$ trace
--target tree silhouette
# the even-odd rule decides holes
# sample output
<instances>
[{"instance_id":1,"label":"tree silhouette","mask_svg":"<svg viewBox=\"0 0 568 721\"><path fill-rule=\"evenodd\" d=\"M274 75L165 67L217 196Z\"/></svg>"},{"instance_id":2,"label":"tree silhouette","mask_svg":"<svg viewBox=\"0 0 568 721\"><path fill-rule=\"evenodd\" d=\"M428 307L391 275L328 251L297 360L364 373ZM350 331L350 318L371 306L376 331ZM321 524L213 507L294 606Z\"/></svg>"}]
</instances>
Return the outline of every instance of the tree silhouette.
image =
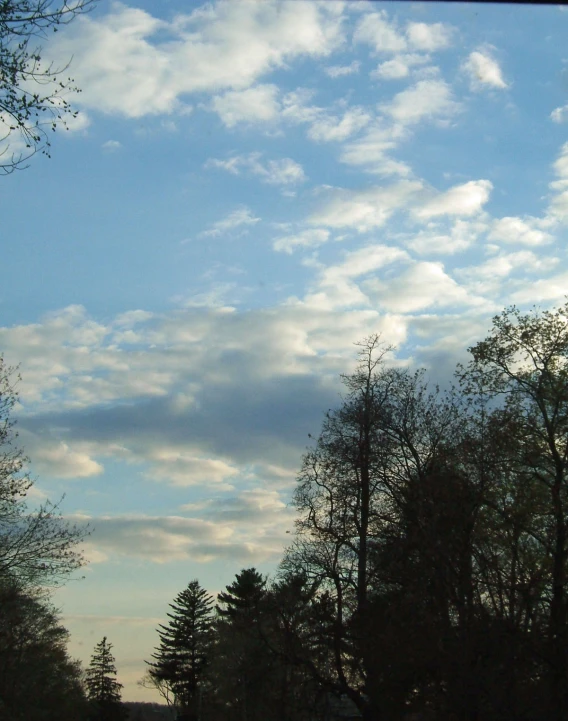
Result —
<instances>
[{"instance_id":1,"label":"tree silhouette","mask_svg":"<svg viewBox=\"0 0 568 721\"><path fill-rule=\"evenodd\" d=\"M172 612L167 614L170 620L167 625L160 625L158 631L160 643L153 656L154 661L149 663L149 677L154 686L178 709L178 718L189 719L199 718L206 678L206 672L210 663L212 639L212 613L213 599L199 584L198 580L192 580L184 591L178 594L170 606Z\"/></svg>"},{"instance_id":2,"label":"tree silhouette","mask_svg":"<svg viewBox=\"0 0 568 721\"><path fill-rule=\"evenodd\" d=\"M93 721L121 721L127 717L127 712L121 702L121 693L122 685L116 679L115 659L111 652L112 644L107 642L107 638L103 637L94 650L89 667L86 672L85 679L87 690L87 695L91 708L91 717Z\"/></svg>"}]
</instances>

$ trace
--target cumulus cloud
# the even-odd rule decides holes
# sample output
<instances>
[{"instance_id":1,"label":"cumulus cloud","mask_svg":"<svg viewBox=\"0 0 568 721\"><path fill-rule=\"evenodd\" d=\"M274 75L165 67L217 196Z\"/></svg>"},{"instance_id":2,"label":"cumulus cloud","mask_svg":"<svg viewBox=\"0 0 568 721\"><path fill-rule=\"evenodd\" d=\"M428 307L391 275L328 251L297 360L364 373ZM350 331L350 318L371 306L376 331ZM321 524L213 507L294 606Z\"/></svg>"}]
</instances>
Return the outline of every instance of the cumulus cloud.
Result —
<instances>
[{"instance_id":1,"label":"cumulus cloud","mask_svg":"<svg viewBox=\"0 0 568 721\"><path fill-rule=\"evenodd\" d=\"M539 246L549 243L553 240L553 236L545 229L551 225L549 221L529 216L523 218L517 217L504 217L493 221L488 239L507 243L531 246Z\"/></svg>"},{"instance_id":2,"label":"cumulus cloud","mask_svg":"<svg viewBox=\"0 0 568 721\"><path fill-rule=\"evenodd\" d=\"M411 22L407 24L406 33L410 46L417 50L429 52L433 52L447 48L451 45L453 33L453 28L443 23L437 23L429 24L421 22Z\"/></svg>"},{"instance_id":3,"label":"cumulus cloud","mask_svg":"<svg viewBox=\"0 0 568 721\"><path fill-rule=\"evenodd\" d=\"M361 62L353 60L349 65L342 65L329 66L324 69L326 74L330 77L335 79L336 78L343 77L349 75L359 73L360 63Z\"/></svg>"},{"instance_id":4,"label":"cumulus cloud","mask_svg":"<svg viewBox=\"0 0 568 721\"><path fill-rule=\"evenodd\" d=\"M41 474L53 478L86 478L100 475L104 471L104 467L91 457L90 449L84 444L78 444L80 447L72 447L67 443L58 440L47 434L37 435L22 429L20 434L26 450L33 459L34 465Z\"/></svg>"},{"instance_id":5,"label":"cumulus cloud","mask_svg":"<svg viewBox=\"0 0 568 721\"><path fill-rule=\"evenodd\" d=\"M469 297L467 291L463 288L445 272L443 264L434 262L418 262L411 265L403 272L388 279L375 278L367 282L365 289L387 310L403 313L415 312L432 307L442 307L475 304L480 301Z\"/></svg>"},{"instance_id":6,"label":"cumulus cloud","mask_svg":"<svg viewBox=\"0 0 568 721\"><path fill-rule=\"evenodd\" d=\"M566 122L568 119L568 105L564 105L553 110L550 116L553 121L559 124Z\"/></svg>"},{"instance_id":7,"label":"cumulus cloud","mask_svg":"<svg viewBox=\"0 0 568 721\"><path fill-rule=\"evenodd\" d=\"M317 119L311 126L308 131L308 137L313 140L326 142L333 141L343 141L366 126L372 117L362 108L358 107L353 107L346 111L341 118L330 116L324 116Z\"/></svg>"},{"instance_id":8,"label":"cumulus cloud","mask_svg":"<svg viewBox=\"0 0 568 721\"><path fill-rule=\"evenodd\" d=\"M281 237L274 240L273 245L274 250L291 254L297 249L304 249L317 247L328 241L331 233L325 229L306 229L295 234Z\"/></svg>"},{"instance_id":9,"label":"cumulus cloud","mask_svg":"<svg viewBox=\"0 0 568 721\"><path fill-rule=\"evenodd\" d=\"M309 219L311 224L339 228L351 227L361 232L365 232L377 227L383 226L395 211L403 207L412 200L423 187L420 181L401 181L390 186L372 188L358 191L344 190L335 190L330 193L331 197L324 204L319 211L315 212Z\"/></svg>"},{"instance_id":10,"label":"cumulus cloud","mask_svg":"<svg viewBox=\"0 0 568 721\"><path fill-rule=\"evenodd\" d=\"M302 166L291 158L264 161L260 152L251 153L233 156L225 160L213 159L208 160L205 167L222 169L235 175L239 175L244 170L259 178L264 182L274 185L290 185L305 181L306 177Z\"/></svg>"},{"instance_id":11,"label":"cumulus cloud","mask_svg":"<svg viewBox=\"0 0 568 721\"><path fill-rule=\"evenodd\" d=\"M470 82L470 86L472 90L479 90L485 87L504 89L509 87L503 78L501 69L497 61L490 55L488 50L472 52L462 66L463 71L468 75Z\"/></svg>"},{"instance_id":12,"label":"cumulus cloud","mask_svg":"<svg viewBox=\"0 0 568 721\"><path fill-rule=\"evenodd\" d=\"M392 158L390 154L407 135L405 128L401 125L374 124L363 136L344 145L340 157L342 163L362 168L366 172L384 176L397 175L404 177L411 175L411 170L407 163Z\"/></svg>"},{"instance_id":13,"label":"cumulus cloud","mask_svg":"<svg viewBox=\"0 0 568 721\"><path fill-rule=\"evenodd\" d=\"M191 93L246 90L267 73L300 56L325 57L342 41L340 12L324 3L281 4L268 0L264 2L220 2L204 10L199 8L188 14L177 14L171 22L163 21L142 10L115 3L109 13L96 17L87 14L59 33L49 50L55 62L65 63L73 56L73 76L83 91L78 100L82 106L99 111L134 117L184 111L184 96ZM257 112L267 112L257 94ZM237 98L225 98L225 113L231 102L237 103Z\"/></svg>"},{"instance_id":14,"label":"cumulus cloud","mask_svg":"<svg viewBox=\"0 0 568 721\"><path fill-rule=\"evenodd\" d=\"M439 194L414 210L416 217L426 219L443 215L469 216L480 212L484 204L489 200L489 196L493 186L489 180L477 180L453 187L447 191Z\"/></svg>"},{"instance_id":15,"label":"cumulus cloud","mask_svg":"<svg viewBox=\"0 0 568 721\"><path fill-rule=\"evenodd\" d=\"M359 22L353 36L354 41L360 43L364 43L372 46L376 52L397 52L404 51L407 46L406 38L399 32L395 25L389 22L388 15L383 9L382 11L365 14Z\"/></svg>"},{"instance_id":16,"label":"cumulus cloud","mask_svg":"<svg viewBox=\"0 0 568 721\"><path fill-rule=\"evenodd\" d=\"M395 53L404 51L408 49L430 52L438 51L446 48L451 44L453 33L453 28L443 23L428 24L421 22L409 22L405 30L401 30L394 21L390 21L386 10L366 14L359 22L354 34L354 41L371 45L377 53Z\"/></svg>"},{"instance_id":17,"label":"cumulus cloud","mask_svg":"<svg viewBox=\"0 0 568 721\"><path fill-rule=\"evenodd\" d=\"M487 229L487 223L477 220L469 220L457 219L448 228L438 221L431 221L427 223L427 227L414 232L406 241L407 246L421 255L450 255L464 251L477 242L479 238Z\"/></svg>"},{"instance_id":18,"label":"cumulus cloud","mask_svg":"<svg viewBox=\"0 0 568 721\"><path fill-rule=\"evenodd\" d=\"M279 116L280 106L277 98L279 91L276 85L260 85L244 90L228 91L222 95L213 98L211 104L212 109L216 112L226 127L231 128L241 122L256 123L269 122L274 120Z\"/></svg>"},{"instance_id":19,"label":"cumulus cloud","mask_svg":"<svg viewBox=\"0 0 568 721\"><path fill-rule=\"evenodd\" d=\"M550 183L550 187L554 192L549 208L549 213L552 218L564 222L568 219L568 142L561 147L560 155L554 163L553 167L557 180Z\"/></svg>"},{"instance_id":20,"label":"cumulus cloud","mask_svg":"<svg viewBox=\"0 0 568 721\"><path fill-rule=\"evenodd\" d=\"M568 285L568 272L563 272L558 274L544 278L534 280L529 284L523 283L520 288L511 294L511 299L516 303L555 302L565 302Z\"/></svg>"},{"instance_id":21,"label":"cumulus cloud","mask_svg":"<svg viewBox=\"0 0 568 721\"><path fill-rule=\"evenodd\" d=\"M381 106L382 110L396 121L405 124L413 124L425 119L429 120L449 118L461 110L461 106L454 98L450 87L445 81L436 79L427 79L419 81L413 86L397 94L390 103Z\"/></svg>"},{"instance_id":22,"label":"cumulus cloud","mask_svg":"<svg viewBox=\"0 0 568 721\"><path fill-rule=\"evenodd\" d=\"M200 233L200 237L217 237L227 232L243 226L253 225L260 221L260 218L254 216L249 208L243 207L232 212L225 218L215 222L210 229Z\"/></svg>"},{"instance_id":23,"label":"cumulus cloud","mask_svg":"<svg viewBox=\"0 0 568 721\"><path fill-rule=\"evenodd\" d=\"M496 297L500 297L520 282L527 284L527 277L535 273L546 273L555 267L559 262L559 258L549 257L543 258L528 250L524 250L511 253L499 253L483 263L458 270L455 274L465 281L468 288L475 292ZM532 285L532 279L528 284Z\"/></svg>"},{"instance_id":24,"label":"cumulus cloud","mask_svg":"<svg viewBox=\"0 0 568 721\"><path fill-rule=\"evenodd\" d=\"M410 74L412 67L425 64L429 61L429 56L411 53L401 54L390 60L380 63L374 71L370 74L372 78L384 80L395 80L404 78Z\"/></svg>"},{"instance_id":25,"label":"cumulus cloud","mask_svg":"<svg viewBox=\"0 0 568 721\"><path fill-rule=\"evenodd\" d=\"M185 448L161 445L156 448L151 448L146 458L151 462L151 468L144 474L150 479L165 482L175 486L184 487L198 485L226 485L227 481L238 473L238 469L223 460L216 458L203 458L197 457Z\"/></svg>"}]
</instances>

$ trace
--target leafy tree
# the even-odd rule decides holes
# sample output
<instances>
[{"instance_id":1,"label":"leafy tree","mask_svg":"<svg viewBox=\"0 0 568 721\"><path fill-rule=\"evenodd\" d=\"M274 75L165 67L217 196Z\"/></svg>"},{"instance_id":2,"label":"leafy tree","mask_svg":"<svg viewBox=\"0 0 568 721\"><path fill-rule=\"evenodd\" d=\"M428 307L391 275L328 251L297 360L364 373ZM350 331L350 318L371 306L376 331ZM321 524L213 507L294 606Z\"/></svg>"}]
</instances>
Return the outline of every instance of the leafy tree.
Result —
<instances>
[{"instance_id":1,"label":"leafy tree","mask_svg":"<svg viewBox=\"0 0 568 721\"><path fill-rule=\"evenodd\" d=\"M49 156L48 130L55 130L58 124L65 124L65 116L76 116L67 99L67 93L76 91L72 79L61 76L67 68L58 68L42 61L42 48L32 44L71 21L75 16L89 10L96 0L0 0L0 139L5 147L0 156L0 173L7 174L18 168L24 167L27 160L38 150ZM18 139L13 150L10 149L10 139L15 133Z\"/></svg>"},{"instance_id":2,"label":"leafy tree","mask_svg":"<svg viewBox=\"0 0 568 721\"><path fill-rule=\"evenodd\" d=\"M115 659L111 652L113 645L107 642L107 638L103 637L94 650L89 667L86 672L85 679L87 694L91 709L91 717L93 721L121 721L126 718L128 714L121 702L121 693L122 685L116 679Z\"/></svg>"},{"instance_id":3,"label":"leafy tree","mask_svg":"<svg viewBox=\"0 0 568 721\"><path fill-rule=\"evenodd\" d=\"M34 482L24 468L28 461L22 449L17 446L17 434L14 421L11 415L17 399L15 369L7 366L0 356L0 578L17 579L18 583L31 587L42 585L58 585L73 572L83 565L84 559L77 547L87 532L63 521L59 511L59 503L46 502L33 512L28 511L26 497Z\"/></svg>"},{"instance_id":4,"label":"leafy tree","mask_svg":"<svg viewBox=\"0 0 568 721\"><path fill-rule=\"evenodd\" d=\"M82 721L85 716L87 705L82 682L82 672L79 664L69 658L66 648L69 633L60 624L57 614L44 597L21 590L16 582L3 579L0 583L0 719L16 721Z\"/></svg>"},{"instance_id":5,"label":"leafy tree","mask_svg":"<svg viewBox=\"0 0 568 721\"><path fill-rule=\"evenodd\" d=\"M160 625L158 631L161 643L153 655L154 661L149 663L149 679L162 695L178 709L178 718L191 719L200 718L200 707L203 702L203 691L206 684L206 673L211 660L211 648L213 639L212 624L212 613L213 599L199 584L198 580L192 580L184 591L178 594L170 607L173 611L166 615L171 619L167 625Z\"/></svg>"}]
</instances>

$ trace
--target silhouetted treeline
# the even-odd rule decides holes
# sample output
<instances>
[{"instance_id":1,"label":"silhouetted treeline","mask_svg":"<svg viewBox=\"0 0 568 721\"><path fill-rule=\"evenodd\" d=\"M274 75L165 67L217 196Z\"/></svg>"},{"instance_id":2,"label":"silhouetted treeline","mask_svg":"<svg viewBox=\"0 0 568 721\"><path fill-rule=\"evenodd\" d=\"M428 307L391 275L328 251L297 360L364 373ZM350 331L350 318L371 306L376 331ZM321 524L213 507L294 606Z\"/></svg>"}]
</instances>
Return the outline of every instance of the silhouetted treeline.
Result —
<instances>
[{"instance_id":1,"label":"silhouetted treeline","mask_svg":"<svg viewBox=\"0 0 568 721\"><path fill-rule=\"evenodd\" d=\"M244 569L217 599L217 607L196 580L174 602L146 677L176 708L180 719L207 721L299 721L356 718L372 721L427 719L462 721L568 721L568 609L567 586L568 522L568 305L552 312L522 314L513 308L496 317L488 337L471 348L471 363L457 369L454 388L443 392L428 386L423 372L411 372L392 361L376 335L361 344L358 369L343 379L347 390L339 408L326 414L320 436L304 457L294 497L298 512L297 535L270 584L254 569Z\"/></svg>"}]
</instances>

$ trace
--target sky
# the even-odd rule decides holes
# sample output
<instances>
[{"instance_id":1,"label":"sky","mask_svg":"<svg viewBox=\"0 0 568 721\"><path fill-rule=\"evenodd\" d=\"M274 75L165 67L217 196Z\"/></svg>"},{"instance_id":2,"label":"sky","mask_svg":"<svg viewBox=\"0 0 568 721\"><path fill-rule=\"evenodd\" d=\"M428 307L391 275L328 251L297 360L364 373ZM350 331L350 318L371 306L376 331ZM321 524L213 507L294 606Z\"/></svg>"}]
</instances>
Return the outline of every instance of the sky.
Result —
<instances>
[{"instance_id":1,"label":"sky","mask_svg":"<svg viewBox=\"0 0 568 721\"><path fill-rule=\"evenodd\" d=\"M176 594L195 578L213 594L223 589L242 568L253 566L272 574L294 530L294 510L289 504L309 434L317 436L325 411L340 404L340 375L354 369L358 341L376 332L396 348L399 365L426 368L432 382L447 383L467 348L485 336L492 316L508 305L550 307L563 303L568 287L566 248L568 213L568 14L558 7L459 4L234 0L204 4L175 0L140 0L136 3L100 1L91 13L77 19L44 44L44 56L69 72L82 92L70 98L80 115L52 138L52 157L35 156L27 169L0 179L2 282L0 289L0 348L9 364L20 364L19 440L29 456L36 484L31 503L61 498L65 517L94 529L85 546L89 566L54 597L71 634L70 652L87 663L96 643L105 635L113 645L125 700L157 700L157 695L136 685L158 640L156 630Z\"/></svg>"}]
</instances>

